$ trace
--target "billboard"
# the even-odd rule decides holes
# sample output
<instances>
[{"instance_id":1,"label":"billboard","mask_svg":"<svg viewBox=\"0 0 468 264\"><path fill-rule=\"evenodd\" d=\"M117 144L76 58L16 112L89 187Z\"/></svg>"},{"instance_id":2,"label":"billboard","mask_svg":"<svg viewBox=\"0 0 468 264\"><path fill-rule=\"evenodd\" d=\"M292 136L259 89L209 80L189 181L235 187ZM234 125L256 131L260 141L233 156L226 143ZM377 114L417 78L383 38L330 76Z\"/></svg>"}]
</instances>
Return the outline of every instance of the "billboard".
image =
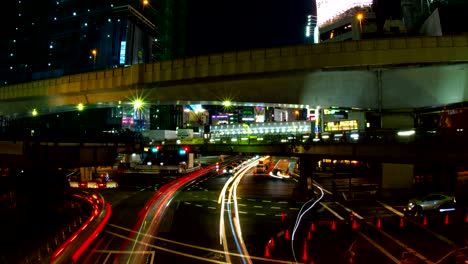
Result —
<instances>
[{"instance_id":1,"label":"billboard","mask_svg":"<svg viewBox=\"0 0 468 264\"><path fill-rule=\"evenodd\" d=\"M373 0L316 0L317 8L317 25L319 28L323 25L331 21L342 14L346 12L346 11L355 7L367 7L372 6Z\"/></svg>"}]
</instances>

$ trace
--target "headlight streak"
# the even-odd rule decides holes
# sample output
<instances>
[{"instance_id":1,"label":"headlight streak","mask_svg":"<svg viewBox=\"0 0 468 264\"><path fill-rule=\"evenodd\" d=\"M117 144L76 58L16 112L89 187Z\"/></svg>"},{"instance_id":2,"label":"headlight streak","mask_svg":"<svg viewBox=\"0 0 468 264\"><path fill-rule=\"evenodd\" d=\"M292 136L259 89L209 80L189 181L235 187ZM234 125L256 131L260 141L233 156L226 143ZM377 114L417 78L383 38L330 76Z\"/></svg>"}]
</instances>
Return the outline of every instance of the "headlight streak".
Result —
<instances>
[{"instance_id":1,"label":"headlight streak","mask_svg":"<svg viewBox=\"0 0 468 264\"><path fill-rule=\"evenodd\" d=\"M237 250L240 252L242 252L242 250L240 246L239 242L236 236L233 236L234 240L236 244ZM233 234L235 233L234 226L232 218L233 217L229 217L229 222L231 229L231 230ZM230 216L232 214L231 209L230 203L228 203L227 206L227 211ZM244 258L242 258L243 263L246 264L246 262Z\"/></svg>"},{"instance_id":2,"label":"headlight streak","mask_svg":"<svg viewBox=\"0 0 468 264\"><path fill-rule=\"evenodd\" d=\"M251 259L248 253L243 240L242 235L238 211L237 202L237 197L236 193L237 189L237 185L239 184L241 179L246 173L249 169L257 165L258 161L243 168L228 179L222 189L218 199L218 204L221 204L220 213L219 232L220 230L220 242L223 246L227 263L231 263L229 250L227 242L226 230L225 225L224 219L225 215L225 204L227 200L228 208L228 215L230 223L233 223L234 226L233 235L235 239L239 244L240 248L238 247L239 252L242 259L244 263L251 263ZM234 222L232 218L231 204L234 204L233 210L234 208L235 217ZM226 199L226 191L230 185L229 192L227 199ZM233 202L230 202L232 198Z\"/></svg>"},{"instance_id":3,"label":"headlight streak","mask_svg":"<svg viewBox=\"0 0 468 264\"><path fill-rule=\"evenodd\" d=\"M294 249L294 240L295 234L302 218L306 213L310 210L322 199L324 195L324 191L323 190L320 186L316 185L315 186L321 191L321 195L316 201L312 203L312 205L301 214L299 214L296 220L295 226L292 232L291 239L291 247L294 259L297 264L297 260Z\"/></svg>"}]
</instances>

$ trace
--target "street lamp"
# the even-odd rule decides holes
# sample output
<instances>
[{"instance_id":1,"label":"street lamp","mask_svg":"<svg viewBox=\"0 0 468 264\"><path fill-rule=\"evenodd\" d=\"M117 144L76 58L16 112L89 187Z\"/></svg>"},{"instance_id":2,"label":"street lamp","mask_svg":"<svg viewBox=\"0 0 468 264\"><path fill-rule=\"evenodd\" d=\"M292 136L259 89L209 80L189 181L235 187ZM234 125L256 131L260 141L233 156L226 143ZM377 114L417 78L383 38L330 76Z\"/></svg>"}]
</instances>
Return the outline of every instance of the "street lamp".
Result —
<instances>
[{"instance_id":1,"label":"street lamp","mask_svg":"<svg viewBox=\"0 0 468 264\"><path fill-rule=\"evenodd\" d=\"M95 66L97 54L97 49L92 49L91 52L93 59L93 69L95 69Z\"/></svg>"},{"instance_id":2,"label":"street lamp","mask_svg":"<svg viewBox=\"0 0 468 264\"><path fill-rule=\"evenodd\" d=\"M364 17L362 13L358 13L356 17L359 22L359 26L361 33L362 31L362 20Z\"/></svg>"}]
</instances>

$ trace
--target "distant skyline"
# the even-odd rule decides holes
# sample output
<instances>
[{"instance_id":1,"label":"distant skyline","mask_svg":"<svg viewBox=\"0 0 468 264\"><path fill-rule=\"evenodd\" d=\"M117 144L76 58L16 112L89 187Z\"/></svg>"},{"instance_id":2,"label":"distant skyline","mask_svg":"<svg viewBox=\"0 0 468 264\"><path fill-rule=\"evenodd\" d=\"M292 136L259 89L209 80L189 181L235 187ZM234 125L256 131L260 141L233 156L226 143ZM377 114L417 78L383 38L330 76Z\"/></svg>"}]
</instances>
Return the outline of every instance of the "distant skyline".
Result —
<instances>
[{"instance_id":1,"label":"distant skyline","mask_svg":"<svg viewBox=\"0 0 468 264\"><path fill-rule=\"evenodd\" d=\"M288 1L284 0L257 0L253 1L247 0L229 1L209 0L189 1L189 9L187 44L188 55L194 55L247 49L300 44L305 42L305 27L307 20L307 15L314 12L315 0Z\"/></svg>"}]
</instances>

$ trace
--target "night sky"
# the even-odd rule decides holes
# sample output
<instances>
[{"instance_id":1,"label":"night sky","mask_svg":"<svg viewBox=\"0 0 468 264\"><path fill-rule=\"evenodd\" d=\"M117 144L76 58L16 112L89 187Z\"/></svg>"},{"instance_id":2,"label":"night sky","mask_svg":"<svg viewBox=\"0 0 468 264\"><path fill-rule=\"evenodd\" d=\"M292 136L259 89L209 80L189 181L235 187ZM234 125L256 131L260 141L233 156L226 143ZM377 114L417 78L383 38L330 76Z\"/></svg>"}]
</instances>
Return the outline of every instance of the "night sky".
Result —
<instances>
[{"instance_id":1,"label":"night sky","mask_svg":"<svg viewBox=\"0 0 468 264\"><path fill-rule=\"evenodd\" d=\"M189 1L188 36L188 53L192 55L256 48L270 47L274 46L304 43L304 29L307 15L311 13L313 0L297 0L293 1L283 0L239 0L235 1L209 0Z\"/></svg>"}]
</instances>

